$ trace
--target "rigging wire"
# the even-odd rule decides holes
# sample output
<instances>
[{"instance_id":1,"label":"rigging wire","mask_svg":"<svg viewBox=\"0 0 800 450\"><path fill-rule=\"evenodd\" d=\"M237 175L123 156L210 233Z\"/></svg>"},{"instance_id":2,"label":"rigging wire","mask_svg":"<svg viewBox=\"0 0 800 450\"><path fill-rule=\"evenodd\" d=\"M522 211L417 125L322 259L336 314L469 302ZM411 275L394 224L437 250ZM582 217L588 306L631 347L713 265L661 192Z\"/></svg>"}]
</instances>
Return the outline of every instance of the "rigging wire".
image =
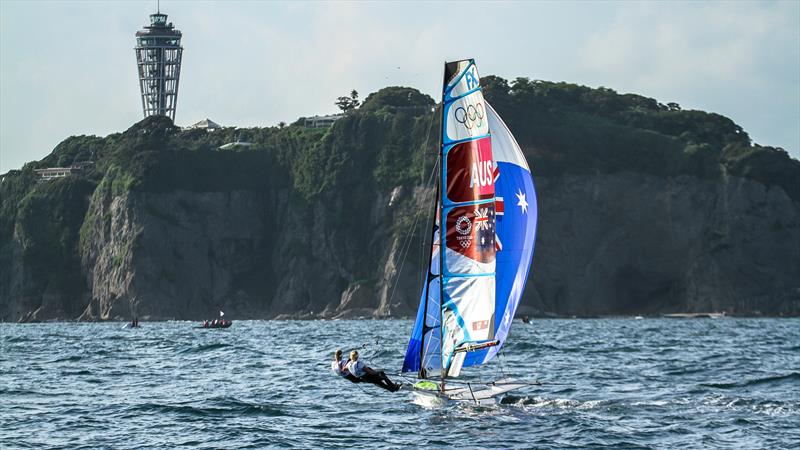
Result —
<instances>
[{"instance_id":1,"label":"rigging wire","mask_svg":"<svg viewBox=\"0 0 800 450\"><path fill-rule=\"evenodd\" d=\"M405 261L409 253L414 234L421 215L426 209L417 209L412 225L407 231L401 249L401 262L398 268L389 298L388 304L391 305L398 285L400 280ZM424 181L425 156L429 141L432 125L437 114L431 114L431 118L428 125L428 129L424 143L420 148L422 155L423 167L420 173L421 177L420 181ZM427 180L423 186L425 190L429 189L437 172L439 161L437 158ZM424 252L420 251L420 268L424 263ZM426 230L430 219L429 217L426 221ZM423 237L423 249L426 240ZM424 282L421 275L420 282Z\"/></svg>"},{"instance_id":2,"label":"rigging wire","mask_svg":"<svg viewBox=\"0 0 800 450\"><path fill-rule=\"evenodd\" d=\"M388 302L390 306L400 280L400 276L410 249L413 236L422 211L418 209L411 227L407 231L405 240L401 248L401 261L397 271L397 275L396 275ZM438 162L434 167L434 172L438 164ZM430 178L433 178L433 171L432 173Z\"/></svg>"}]
</instances>

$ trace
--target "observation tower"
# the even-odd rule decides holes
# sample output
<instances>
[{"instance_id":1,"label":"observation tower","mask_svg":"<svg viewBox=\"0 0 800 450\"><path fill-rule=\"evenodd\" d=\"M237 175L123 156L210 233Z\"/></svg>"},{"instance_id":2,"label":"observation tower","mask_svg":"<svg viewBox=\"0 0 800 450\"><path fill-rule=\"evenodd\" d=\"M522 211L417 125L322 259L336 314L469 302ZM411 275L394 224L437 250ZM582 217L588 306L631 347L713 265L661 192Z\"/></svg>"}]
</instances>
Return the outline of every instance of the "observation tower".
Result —
<instances>
[{"instance_id":1,"label":"observation tower","mask_svg":"<svg viewBox=\"0 0 800 450\"><path fill-rule=\"evenodd\" d=\"M168 23L166 15L159 12L150 15L150 25L136 33L136 45L135 49L142 105L144 117L155 115L169 116L174 122L177 99L180 70L183 49L180 44L182 33L174 27L172 23Z\"/></svg>"}]
</instances>

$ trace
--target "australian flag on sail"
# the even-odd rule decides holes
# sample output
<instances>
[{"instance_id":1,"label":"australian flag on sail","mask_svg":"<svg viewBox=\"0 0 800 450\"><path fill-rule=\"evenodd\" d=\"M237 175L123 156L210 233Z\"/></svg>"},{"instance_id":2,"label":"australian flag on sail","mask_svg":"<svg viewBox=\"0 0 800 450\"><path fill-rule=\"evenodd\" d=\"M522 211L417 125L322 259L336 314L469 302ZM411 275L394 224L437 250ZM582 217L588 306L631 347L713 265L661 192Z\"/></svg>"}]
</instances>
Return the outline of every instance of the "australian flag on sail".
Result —
<instances>
[{"instance_id":1,"label":"australian flag on sail","mask_svg":"<svg viewBox=\"0 0 800 450\"><path fill-rule=\"evenodd\" d=\"M447 214L447 235L446 242L448 248L480 263L489 263L495 260L495 202L490 202L465 206L453 207Z\"/></svg>"}]
</instances>

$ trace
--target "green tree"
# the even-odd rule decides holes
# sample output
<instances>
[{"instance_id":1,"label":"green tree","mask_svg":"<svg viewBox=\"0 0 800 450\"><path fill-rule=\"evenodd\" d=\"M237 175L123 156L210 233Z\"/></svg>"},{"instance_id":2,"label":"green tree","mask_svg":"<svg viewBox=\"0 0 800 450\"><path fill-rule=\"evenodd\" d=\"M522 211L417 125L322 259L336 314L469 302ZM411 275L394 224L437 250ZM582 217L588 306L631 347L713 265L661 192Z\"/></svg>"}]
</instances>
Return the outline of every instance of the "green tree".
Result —
<instances>
[{"instance_id":1,"label":"green tree","mask_svg":"<svg viewBox=\"0 0 800 450\"><path fill-rule=\"evenodd\" d=\"M351 92L349 97L345 96L338 97L337 101L335 103L343 112L347 112L356 108L360 105L360 101L358 99L359 93L354 89Z\"/></svg>"}]
</instances>

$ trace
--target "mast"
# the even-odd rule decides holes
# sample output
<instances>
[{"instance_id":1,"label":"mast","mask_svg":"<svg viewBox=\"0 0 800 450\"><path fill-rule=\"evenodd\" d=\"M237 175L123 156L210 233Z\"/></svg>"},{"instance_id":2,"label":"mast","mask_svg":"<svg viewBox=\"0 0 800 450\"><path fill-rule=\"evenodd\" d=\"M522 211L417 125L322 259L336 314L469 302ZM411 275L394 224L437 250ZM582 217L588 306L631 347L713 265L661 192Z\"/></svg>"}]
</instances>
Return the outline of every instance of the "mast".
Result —
<instances>
[{"instance_id":1,"label":"mast","mask_svg":"<svg viewBox=\"0 0 800 450\"><path fill-rule=\"evenodd\" d=\"M443 136L445 123L444 119L445 109L445 102L447 82L447 63L445 60L443 73L441 110L440 114L439 147L439 185L442 188L437 191L437 202L439 222L440 249L439 250L439 286L440 290L439 301L439 308L441 312L441 306L444 299L444 260L446 248L445 241L446 237L445 228L444 204L443 200L444 192L444 140ZM441 356L441 380L440 389L444 394L447 369L443 355ZM440 313L440 355L441 353L441 348L444 344L444 315Z\"/></svg>"}]
</instances>

